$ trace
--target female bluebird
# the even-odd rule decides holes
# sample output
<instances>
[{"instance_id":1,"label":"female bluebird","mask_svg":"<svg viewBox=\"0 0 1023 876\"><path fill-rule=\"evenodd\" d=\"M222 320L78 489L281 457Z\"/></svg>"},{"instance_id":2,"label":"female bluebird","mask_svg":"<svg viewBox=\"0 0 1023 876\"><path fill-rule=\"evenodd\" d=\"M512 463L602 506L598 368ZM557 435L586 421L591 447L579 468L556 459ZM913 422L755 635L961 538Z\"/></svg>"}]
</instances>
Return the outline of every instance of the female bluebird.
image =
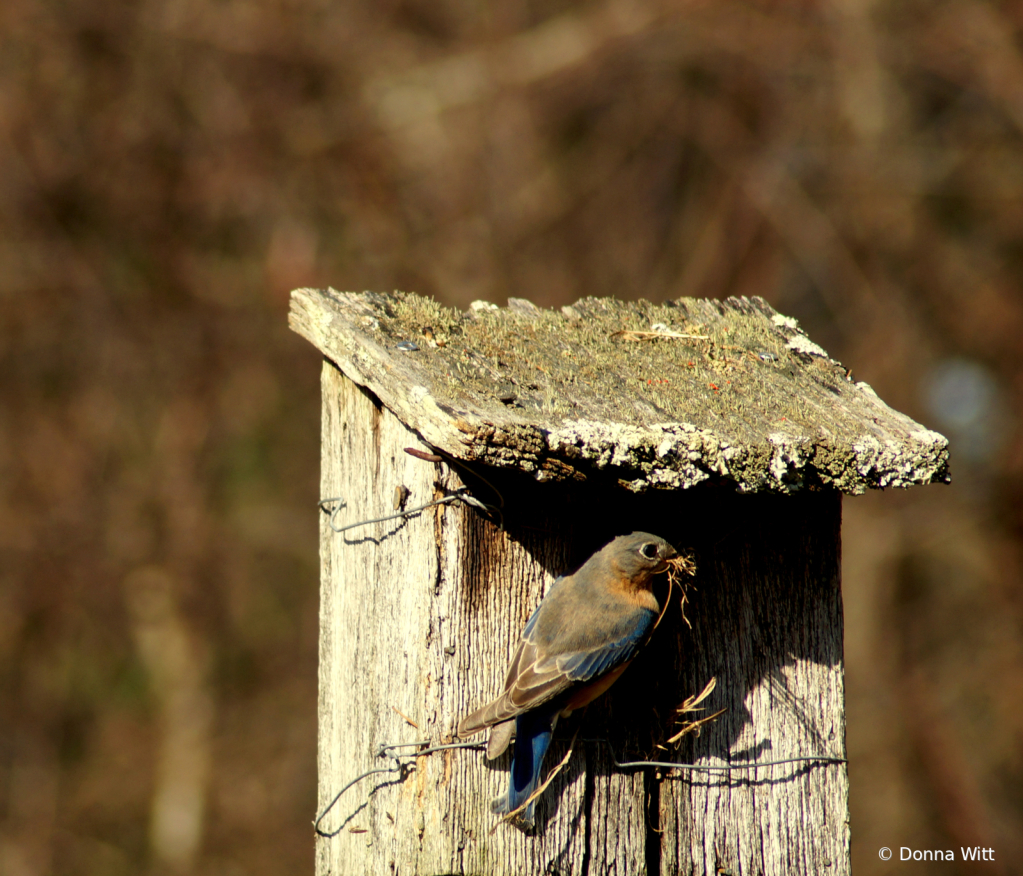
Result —
<instances>
[{"instance_id":1,"label":"female bluebird","mask_svg":"<svg viewBox=\"0 0 1023 876\"><path fill-rule=\"evenodd\" d=\"M612 685L648 638L661 609L651 590L652 577L667 570L677 551L663 539L650 533L636 532L615 539L588 559L574 574L558 579L525 625L507 674L504 692L498 699L465 718L457 727L460 738L493 726L487 752L490 759L500 756L515 736L508 793L494 801L494 812L509 813L518 808L536 789L543 761L557 720L588 704ZM527 824L533 823L533 803L520 816Z\"/></svg>"}]
</instances>

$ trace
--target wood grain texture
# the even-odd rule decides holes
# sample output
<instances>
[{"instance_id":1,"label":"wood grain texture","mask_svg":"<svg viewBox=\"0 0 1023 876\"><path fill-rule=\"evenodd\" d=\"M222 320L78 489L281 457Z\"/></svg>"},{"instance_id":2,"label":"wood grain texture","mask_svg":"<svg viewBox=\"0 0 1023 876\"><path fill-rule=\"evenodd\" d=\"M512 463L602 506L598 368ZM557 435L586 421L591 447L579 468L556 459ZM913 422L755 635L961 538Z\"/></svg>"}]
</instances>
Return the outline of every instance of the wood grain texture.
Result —
<instances>
[{"instance_id":1,"label":"wood grain texture","mask_svg":"<svg viewBox=\"0 0 1023 876\"><path fill-rule=\"evenodd\" d=\"M513 640L554 575L548 570L565 566L562 544L539 533L514 540L460 505L428 511L406 522L392 521L338 535L322 524L322 561L319 776L321 809L350 780L365 770L388 765L375 754L381 743L449 739L457 720L499 690ZM336 805L320 828L338 835L317 840L317 874L539 873L554 859L563 873L582 873L581 810L585 793L581 764L573 764L553 786L559 816L541 838L528 837L511 827L490 836L495 820L489 804L507 778L507 758L488 765L480 751L456 751L419 758L408 777L372 776L355 787ZM341 518L346 522L388 514L395 485L403 482L410 490L410 507L435 497L435 480L454 487L458 478L440 467L406 455L402 448L423 445L386 409L326 362L323 373L323 495L342 496L349 502ZM416 721L412 728L394 709ZM555 746L551 762L561 756Z\"/></svg>"},{"instance_id":2,"label":"wood grain texture","mask_svg":"<svg viewBox=\"0 0 1023 876\"><path fill-rule=\"evenodd\" d=\"M509 308L481 307L464 314L412 294L344 293L305 289L292 293L290 325L432 445L462 460L527 472L540 481L593 480L636 492L690 488L702 482L725 482L744 492L793 492L819 485L846 493L948 480L948 441L884 404L867 384L854 382L846 370L803 334L794 320L777 313L762 299L678 300L661 304L585 299L557 313L514 298Z\"/></svg>"},{"instance_id":3,"label":"wood grain texture","mask_svg":"<svg viewBox=\"0 0 1023 876\"><path fill-rule=\"evenodd\" d=\"M320 827L338 834L317 840L317 874L618 874L739 873L848 872L847 784L844 766L796 765L728 776L615 769L611 757L674 759L710 763L811 754L843 755L841 608L838 575L839 496L832 492L748 497L707 485L679 492L609 493L591 482L538 483L527 474L473 466L453 468L409 457L402 448L426 446L380 401L325 362L323 373L323 495L346 498L339 524L388 514L396 484L406 485L412 507L463 483L488 504L502 502L503 529L463 505L442 506L411 518L335 534L323 518L320 697L320 807L325 806L344 784L367 769L388 765L375 754L382 742L447 741L460 717L496 696L521 627L557 575L571 571L616 534L640 529L657 533L695 556L699 570L683 622L676 594L651 642L607 695L560 724L546 765L558 764L575 734L575 754L538 803L536 833L497 823L489 804L507 785L508 757L488 763L480 751L459 750L420 757L408 774L369 776L342 797ZM719 684L707 707L729 711L678 752L656 748L673 732L673 707L702 688L712 674Z\"/></svg>"},{"instance_id":4,"label":"wood grain texture","mask_svg":"<svg viewBox=\"0 0 1023 876\"><path fill-rule=\"evenodd\" d=\"M751 503L730 519L739 526L703 554L700 592L692 614L692 629L677 627L681 692L716 676L719 685L706 705L709 711L729 710L698 737L687 739L677 754L687 761L705 765L788 759L808 755L845 756L844 687L839 550L840 498L833 494L820 494L782 503ZM829 763L797 763L740 772L674 775L662 781L660 789L661 873L691 872L692 861L701 861L709 874L719 868L732 873L849 873L848 779L845 765Z\"/></svg>"}]
</instances>

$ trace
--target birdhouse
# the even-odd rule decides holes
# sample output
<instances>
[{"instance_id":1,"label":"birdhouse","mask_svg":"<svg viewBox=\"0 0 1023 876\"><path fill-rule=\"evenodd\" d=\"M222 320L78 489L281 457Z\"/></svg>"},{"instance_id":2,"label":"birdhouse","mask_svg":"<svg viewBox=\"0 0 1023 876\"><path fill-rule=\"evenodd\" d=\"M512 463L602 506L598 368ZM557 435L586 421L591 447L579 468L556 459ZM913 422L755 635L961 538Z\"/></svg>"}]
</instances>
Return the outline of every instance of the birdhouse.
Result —
<instances>
[{"instance_id":1,"label":"birdhouse","mask_svg":"<svg viewBox=\"0 0 1023 876\"><path fill-rule=\"evenodd\" d=\"M842 494L948 481L947 441L894 410L762 299L679 300L657 304L588 298L554 311L514 298L504 308L478 301L464 314L413 294L353 294L305 289L293 292L290 324L322 352L321 590L317 874L732 874L849 873L850 838L845 738L840 537ZM648 643L607 693L556 726L532 826L496 816L490 803L508 787L508 754L488 761L483 737L457 738L458 722L502 693L507 665L527 621L552 585L617 536L636 531L655 534L675 547L692 573L655 579L653 591L662 613Z\"/></svg>"}]
</instances>

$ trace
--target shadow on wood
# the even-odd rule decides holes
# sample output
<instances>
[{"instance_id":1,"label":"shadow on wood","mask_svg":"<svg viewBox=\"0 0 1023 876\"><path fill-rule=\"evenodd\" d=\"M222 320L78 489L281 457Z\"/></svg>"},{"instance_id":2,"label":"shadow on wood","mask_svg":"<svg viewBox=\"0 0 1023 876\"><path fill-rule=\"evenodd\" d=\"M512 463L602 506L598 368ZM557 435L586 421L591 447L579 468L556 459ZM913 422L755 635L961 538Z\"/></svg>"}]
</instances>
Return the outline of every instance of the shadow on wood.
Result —
<instances>
[{"instance_id":1,"label":"shadow on wood","mask_svg":"<svg viewBox=\"0 0 1023 876\"><path fill-rule=\"evenodd\" d=\"M698 573L689 586L685 621L676 591L658 630L618 684L586 710L560 723L549 761L556 764L574 734L579 733L588 777L615 773L611 751L619 761L649 760L740 764L806 755L844 756L842 729L822 715L820 701L806 702L807 690L792 683L793 668L806 662L840 674L842 657L839 570L840 496L829 490L790 496L765 495L743 496L718 485L702 485L686 492L614 495L610 488L586 484L539 484L529 477L487 470L484 482L460 464L460 478L489 503L496 503L494 489L503 498L504 532L475 514L463 515L467 544L478 565L499 561L501 542L506 538L516 543L552 577L570 572L614 536L639 529L658 534L695 558ZM745 772L671 774L661 779L648 769L644 789L647 805L646 865L660 860L664 821L677 821L691 787L752 788L800 780L813 771L842 769L832 763L801 764ZM660 747L674 732L675 709L715 676L718 687L703 704L706 713L727 710L698 736L685 737L677 751ZM776 724L789 743L755 732L748 697L762 685ZM549 789L538 809L537 831L558 814L558 790L578 780L571 771ZM481 605L481 590L493 579L483 573L466 575L463 600L470 619ZM495 761L490 769L507 770L508 756ZM668 588L665 580L655 591L663 604Z\"/></svg>"}]
</instances>

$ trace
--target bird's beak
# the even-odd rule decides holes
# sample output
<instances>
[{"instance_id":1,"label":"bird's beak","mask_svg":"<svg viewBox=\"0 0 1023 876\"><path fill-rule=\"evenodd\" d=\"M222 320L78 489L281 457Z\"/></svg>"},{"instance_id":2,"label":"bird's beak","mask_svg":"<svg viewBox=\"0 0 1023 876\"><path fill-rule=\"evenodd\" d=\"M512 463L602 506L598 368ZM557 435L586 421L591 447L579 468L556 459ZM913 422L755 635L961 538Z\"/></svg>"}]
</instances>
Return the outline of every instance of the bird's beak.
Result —
<instances>
[{"instance_id":1,"label":"bird's beak","mask_svg":"<svg viewBox=\"0 0 1023 876\"><path fill-rule=\"evenodd\" d=\"M674 562L678 556L677 551L669 547L666 555L661 558L661 561L655 569L653 574L659 574L666 571L675 564Z\"/></svg>"}]
</instances>

